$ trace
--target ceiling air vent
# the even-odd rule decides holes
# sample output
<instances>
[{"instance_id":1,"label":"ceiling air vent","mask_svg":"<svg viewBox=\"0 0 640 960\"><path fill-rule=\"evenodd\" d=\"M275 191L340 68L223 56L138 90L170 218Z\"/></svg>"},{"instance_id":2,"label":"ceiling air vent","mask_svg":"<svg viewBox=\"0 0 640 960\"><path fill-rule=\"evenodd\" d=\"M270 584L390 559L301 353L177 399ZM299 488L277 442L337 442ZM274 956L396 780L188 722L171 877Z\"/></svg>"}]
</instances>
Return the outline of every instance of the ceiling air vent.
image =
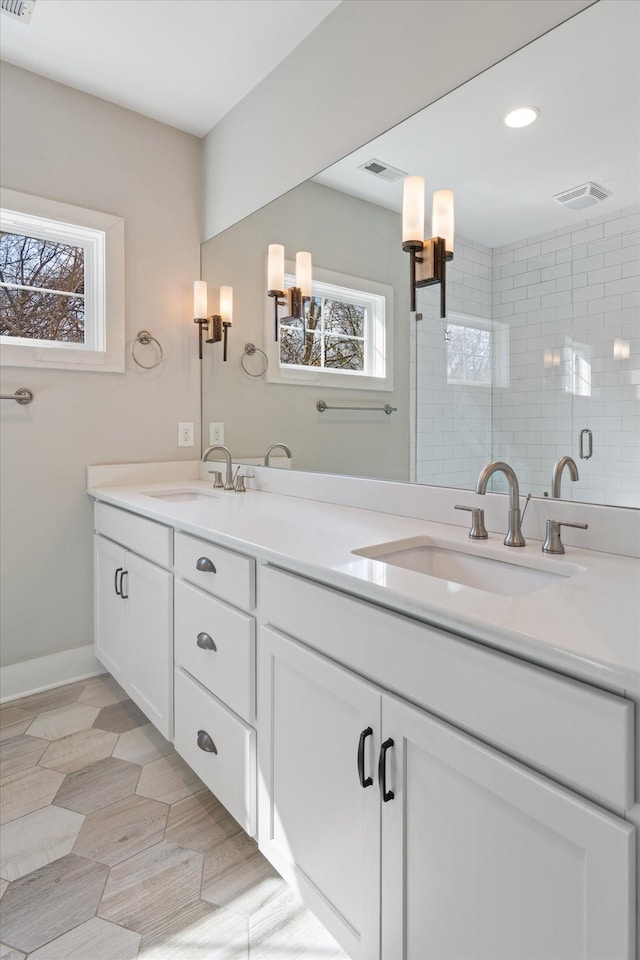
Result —
<instances>
[{"instance_id":1,"label":"ceiling air vent","mask_svg":"<svg viewBox=\"0 0 640 960\"><path fill-rule=\"evenodd\" d=\"M1 12L11 17L24 23L29 23L32 15L33 9L35 5L35 0L0 0Z\"/></svg>"},{"instance_id":2,"label":"ceiling air vent","mask_svg":"<svg viewBox=\"0 0 640 960\"><path fill-rule=\"evenodd\" d=\"M407 176L407 173L399 169L384 163L376 159L371 159L358 167L358 169L364 170L383 180L391 183Z\"/></svg>"},{"instance_id":3,"label":"ceiling air vent","mask_svg":"<svg viewBox=\"0 0 640 960\"><path fill-rule=\"evenodd\" d=\"M596 204L607 198L610 194L600 186L592 182L589 182L554 196L553 199L570 209L577 210L585 208Z\"/></svg>"}]
</instances>

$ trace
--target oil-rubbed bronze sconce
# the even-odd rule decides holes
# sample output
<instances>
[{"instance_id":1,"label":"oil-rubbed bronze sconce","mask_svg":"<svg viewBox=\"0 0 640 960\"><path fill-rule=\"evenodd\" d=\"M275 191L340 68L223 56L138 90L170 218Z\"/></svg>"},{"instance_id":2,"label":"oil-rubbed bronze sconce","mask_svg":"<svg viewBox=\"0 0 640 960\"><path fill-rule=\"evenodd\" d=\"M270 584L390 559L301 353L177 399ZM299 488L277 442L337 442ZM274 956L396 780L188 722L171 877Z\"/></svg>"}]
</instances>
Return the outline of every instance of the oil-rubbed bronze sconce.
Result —
<instances>
[{"instance_id":1,"label":"oil-rubbed bronze sconce","mask_svg":"<svg viewBox=\"0 0 640 960\"><path fill-rule=\"evenodd\" d=\"M449 190L436 191L433 196L432 229L433 237L424 241L424 178L419 176L411 176L404 179L402 227L403 249L410 253L410 283L411 311L416 313L416 288L439 283L441 287L441 318L446 317L446 261L453 260L453 240L454 226L453 193ZM416 314L416 319L421 320L421 314Z\"/></svg>"},{"instance_id":2,"label":"oil-rubbed bronze sconce","mask_svg":"<svg viewBox=\"0 0 640 960\"><path fill-rule=\"evenodd\" d=\"M312 277L312 269L311 254L307 252L296 252L296 285L286 290L287 300L281 299L285 297L284 282L284 260L285 250L282 244L270 244L268 248L267 289L268 295L274 299L274 309L275 341L279 339L279 325L281 321L294 318L302 322L303 339L305 335L305 315L306 305L311 297ZM289 314L285 317L279 318L279 306L288 307Z\"/></svg>"},{"instance_id":3,"label":"oil-rubbed bronze sconce","mask_svg":"<svg viewBox=\"0 0 640 960\"><path fill-rule=\"evenodd\" d=\"M232 312L233 292L231 286L220 286L220 313L208 316L207 299L207 281L194 281L194 322L199 325L199 360L203 359L203 338L204 328L206 328L206 343L213 343L223 341L223 360L227 361L227 338L228 330L232 325Z\"/></svg>"}]
</instances>

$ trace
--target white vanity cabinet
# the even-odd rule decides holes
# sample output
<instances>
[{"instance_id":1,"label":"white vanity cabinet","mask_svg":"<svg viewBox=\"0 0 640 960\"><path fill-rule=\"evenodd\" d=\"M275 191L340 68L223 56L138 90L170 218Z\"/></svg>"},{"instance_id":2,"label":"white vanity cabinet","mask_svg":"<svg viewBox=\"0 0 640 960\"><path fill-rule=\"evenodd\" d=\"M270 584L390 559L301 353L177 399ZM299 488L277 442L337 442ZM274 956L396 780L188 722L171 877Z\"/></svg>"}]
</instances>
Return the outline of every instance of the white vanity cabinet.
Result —
<instances>
[{"instance_id":1,"label":"white vanity cabinet","mask_svg":"<svg viewBox=\"0 0 640 960\"><path fill-rule=\"evenodd\" d=\"M494 661L493 680L483 686L489 664L474 658L464 641L288 574L265 567L261 579L262 615L266 623L259 636L259 689L260 847L353 957L419 960L431 958L622 958L634 955L634 828L626 820L567 786L576 782L621 815L633 796L633 710L630 702L481 647L478 652ZM412 705L392 691L401 678L418 702ZM457 667L458 682L448 674L447 643ZM523 725L531 730L516 749L512 736ZM576 726L581 716L588 729Z\"/></svg>"},{"instance_id":2,"label":"white vanity cabinet","mask_svg":"<svg viewBox=\"0 0 640 960\"><path fill-rule=\"evenodd\" d=\"M261 630L259 660L259 768L261 772L259 804L259 841L261 850L321 919L351 957L372 960L379 955L380 809L378 789L362 789L356 766L359 758L363 782L375 782L375 763L380 744L380 699L378 690L353 674L267 628Z\"/></svg>"},{"instance_id":3,"label":"white vanity cabinet","mask_svg":"<svg viewBox=\"0 0 640 960\"><path fill-rule=\"evenodd\" d=\"M169 568L172 561L172 530L168 527L98 502L94 510L95 652L97 657L165 737L171 739L173 731L173 578Z\"/></svg>"},{"instance_id":4,"label":"white vanity cabinet","mask_svg":"<svg viewBox=\"0 0 640 960\"><path fill-rule=\"evenodd\" d=\"M251 612L255 605L255 559L177 531L175 542L175 748L250 835L256 834L255 619Z\"/></svg>"}]
</instances>

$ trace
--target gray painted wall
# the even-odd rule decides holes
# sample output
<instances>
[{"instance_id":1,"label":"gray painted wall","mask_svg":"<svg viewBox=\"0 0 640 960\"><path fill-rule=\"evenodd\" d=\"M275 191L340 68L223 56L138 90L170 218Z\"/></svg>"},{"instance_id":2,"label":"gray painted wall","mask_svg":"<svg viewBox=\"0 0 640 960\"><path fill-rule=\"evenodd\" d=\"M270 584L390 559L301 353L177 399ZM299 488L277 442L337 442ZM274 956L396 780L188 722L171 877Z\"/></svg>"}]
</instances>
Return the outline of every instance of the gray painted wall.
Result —
<instances>
[{"instance_id":1,"label":"gray painted wall","mask_svg":"<svg viewBox=\"0 0 640 960\"><path fill-rule=\"evenodd\" d=\"M139 329L148 328L164 347L165 363L147 374L128 359L125 374L1 368L2 394L27 385L36 395L30 407L3 402L1 412L0 484L2 515L2 664L7 665L92 643L92 519L90 502L85 493L85 466L91 463L192 458L199 447L177 449L177 420L199 422L199 369L192 317L192 280L198 276L201 209L201 140L167 126L3 63L1 85L2 144L1 173L4 187L122 216L125 220L126 268L126 337L128 345Z\"/></svg>"},{"instance_id":2,"label":"gray painted wall","mask_svg":"<svg viewBox=\"0 0 640 960\"><path fill-rule=\"evenodd\" d=\"M344 0L292 53L211 130L205 141L205 214L203 239L208 239L319 171L591 4L590 0L370 0Z\"/></svg>"}]
</instances>

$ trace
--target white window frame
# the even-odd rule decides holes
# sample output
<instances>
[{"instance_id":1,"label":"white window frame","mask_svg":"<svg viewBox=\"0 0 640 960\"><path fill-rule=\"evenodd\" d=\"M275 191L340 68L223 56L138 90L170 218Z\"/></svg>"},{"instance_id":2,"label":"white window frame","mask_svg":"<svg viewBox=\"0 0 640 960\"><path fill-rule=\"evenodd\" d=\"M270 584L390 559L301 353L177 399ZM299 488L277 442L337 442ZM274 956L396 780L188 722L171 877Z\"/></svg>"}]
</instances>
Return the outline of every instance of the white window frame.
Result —
<instances>
[{"instance_id":1,"label":"white window frame","mask_svg":"<svg viewBox=\"0 0 640 960\"><path fill-rule=\"evenodd\" d=\"M447 385L483 389L490 389L496 387L508 388L509 384L509 329L507 324L491 319L461 313L449 312L445 323L445 331L450 326L456 326L469 327L480 330L487 330L491 335L491 347L490 356L491 378L487 381L476 381L449 379L448 374L448 343L445 355L445 375Z\"/></svg>"},{"instance_id":2,"label":"white window frame","mask_svg":"<svg viewBox=\"0 0 640 960\"><path fill-rule=\"evenodd\" d=\"M124 372L125 366L124 222L122 218L9 190L3 188L0 193L0 226L2 231L81 247L85 253L85 343L78 343L0 336L0 366Z\"/></svg>"},{"instance_id":3,"label":"white window frame","mask_svg":"<svg viewBox=\"0 0 640 960\"><path fill-rule=\"evenodd\" d=\"M345 275L313 266L313 293L326 298L334 297L346 301L361 302L368 299L381 298L380 308L375 316L370 317L371 329L365 329L365 371L349 370L338 370L331 368L280 365L280 348L274 337L274 298L265 298L265 332L266 352L269 360L265 378L269 382L292 385L311 384L340 389L378 391L393 391L393 287L379 282ZM285 261L285 282L287 287L293 284L295 269L293 261Z\"/></svg>"}]
</instances>

